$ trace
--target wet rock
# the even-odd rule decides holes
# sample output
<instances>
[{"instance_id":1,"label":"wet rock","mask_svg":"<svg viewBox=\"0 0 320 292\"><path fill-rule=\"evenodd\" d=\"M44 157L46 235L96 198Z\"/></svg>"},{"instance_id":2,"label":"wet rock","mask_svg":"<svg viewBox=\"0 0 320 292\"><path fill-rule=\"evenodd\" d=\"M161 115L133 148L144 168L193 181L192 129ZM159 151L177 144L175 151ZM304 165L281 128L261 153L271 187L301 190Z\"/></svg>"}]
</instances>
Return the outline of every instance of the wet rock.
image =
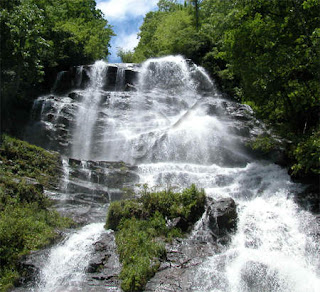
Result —
<instances>
[{"instance_id":1,"label":"wet rock","mask_svg":"<svg viewBox=\"0 0 320 292\"><path fill-rule=\"evenodd\" d=\"M152 279L147 284L144 291L170 291L174 292L181 291L191 291L189 286L190 282L190 278L195 272L197 268L205 259L207 257L217 252L217 247L209 243L201 243L191 238L187 239L176 239L170 244L166 244L167 256L166 261L162 262L158 271Z\"/></svg>"},{"instance_id":2,"label":"wet rock","mask_svg":"<svg viewBox=\"0 0 320 292\"><path fill-rule=\"evenodd\" d=\"M91 66L83 66L83 68L81 72L81 75L80 80L77 85L78 88L82 89L86 88L90 81L89 73L90 67Z\"/></svg>"},{"instance_id":3,"label":"wet rock","mask_svg":"<svg viewBox=\"0 0 320 292\"><path fill-rule=\"evenodd\" d=\"M243 284L246 288L245 291L279 291L281 280L279 276L277 271L270 268L265 264L258 262L250 261L245 264L241 270L241 279Z\"/></svg>"},{"instance_id":4,"label":"wet rock","mask_svg":"<svg viewBox=\"0 0 320 292\"><path fill-rule=\"evenodd\" d=\"M79 101L79 103L82 99L82 96L79 94L75 92L72 92L68 94L68 97L72 99L73 100Z\"/></svg>"},{"instance_id":5,"label":"wet rock","mask_svg":"<svg viewBox=\"0 0 320 292\"><path fill-rule=\"evenodd\" d=\"M58 74L54 88L54 93L61 94L62 94L71 90L72 88L72 75L70 71L62 71L64 72L59 72Z\"/></svg>"},{"instance_id":6,"label":"wet rock","mask_svg":"<svg viewBox=\"0 0 320 292\"><path fill-rule=\"evenodd\" d=\"M104 85L103 89L107 91L113 91L115 90L116 82L117 77L118 67L114 65L108 65L106 73L105 81L105 85Z\"/></svg>"},{"instance_id":7,"label":"wet rock","mask_svg":"<svg viewBox=\"0 0 320 292\"><path fill-rule=\"evenodd\" d=\"M227 198L223 199L218 200L220 201L215 201L211 202L207 210L207 214L209 222L209 228L217 238L221 238L227 235L232 232L234 232L236 228L237 218L236 204L232 198ZM223 238L223 242L227 239Z\"/></svg>"},{"instance_id":8,"label":"wet rock","mask_svg":"<svg viewBox=\"0 0 320 292\"><path fill-rule=\"evenodd\" d=\"M199 221L192 233L188 238L182 239L176 239L170 244L166 245L167 256L166 260L162 262L158 271L152 279L147 284L145 290L149 292L154 291L170 291L174 292L181 291L192 291L193 278L198 266L201 265L207 257L220 252L221 245L228 243L230 239L229 234L235 230L237 217L236 206L234 200L230 198L215 201L212 199L208 199L207 204L207 211ZM169 227L179 224L179 218L176 218L168 222Z\"/></svg>"},{"instance_id":9,"label":"wet rock","mask_svg":"<svg viewBox=\"0 0 320 292\"><path fill-rule=\"evenodd\" d=\"M318 214L320 213L320 186L318 185L309 185L303 192L299 193L295 196L295 201L302 207L306 210Z\"/></svg>"},{"instance_id":10,"label":"wet rock","mask_svg":"<svg viewBox=\"0 0 320 292\"><path fill-rule=\"evenodd\" d=\"M94 244L94 256L90 261L87 270L87 280L86 287L84 287L84 291L108 291L108 289L115 291L120 291L120 281L118 277L120 272L121 268L118 256L115 242L114 233L111 231L104 234L101 239Z\"/></svg>"},{"instance_id":11,"label":"wet rock","mask_svg":"<svg viewBox=\"0 0 320 292\"><path fill-rule=\"evenodd\" d=\"M16 288L17 287L22 287L14 290L16 291L29 291L29 286L30 286L38 280L39 276L39 274L44 264L43 258L47 258L49 251L49 249L45 249L43 250L36 251L22 257L19 262L18 265L18 271L20 276L18 280L14 283Z\"/></svg>"},{"instance_id":12,"label":"wet rock","mask_svg":"<svg viewBox=\"0 0 320 292\"><path fill-rule=\"evenodd\" d=\"M138 77L138 72L136 70L130 69L126 69L125 72L125 84L135 85L137 83Z\"/></svg>"},{"instance_id":13,"label":"wet rock","mask_svg":"<svg viewBox=\"0 0 320 292\"><path fill-rule=\"evenodd\" d=\"M169 229L178 228L182 230L183 231L187 231L190 226L188 222L184 218L180 217L177 217L167 222L167 226Z\"/></svg>"},{"instance_id":14,"label":"wet rock","mask_svg":"<svg viewBox=\"0 0 320 292\"><path fill-rule=\"evenodd\" d=\"M47 120L51 122L54 118L56 116L54 114L50 113L48 114L47 115Z\"/></svg>"},{"instance_id":15,"label":"wet rock","mask_svg":"<svg viewBox=\"0 0 320 292\"><path fill-rule=\"evenodd\" d=\"M25 255L19 263L18 268L20 275L21 275L17 283L15 283L15 286L21 286L26 284L31 281L35 281L40 271L40 268L36 266L34 262L34 258L31 256L26 257Z\"/></svg>"}]
</instances>

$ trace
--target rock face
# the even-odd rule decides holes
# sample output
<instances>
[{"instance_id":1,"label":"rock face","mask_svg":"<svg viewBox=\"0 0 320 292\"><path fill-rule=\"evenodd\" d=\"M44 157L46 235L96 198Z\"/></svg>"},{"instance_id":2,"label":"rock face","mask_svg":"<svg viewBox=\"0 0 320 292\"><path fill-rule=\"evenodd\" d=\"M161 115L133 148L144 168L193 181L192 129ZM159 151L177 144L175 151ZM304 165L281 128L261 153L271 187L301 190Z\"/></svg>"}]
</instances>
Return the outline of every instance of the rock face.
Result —
<instances>
[{"instance_id":1,"label":"rock face","mask_svg":"<svg viewBox=\"0 0 320 292\"><path fill-rule=\"evenodd\" d=\"M207 201L206 211L201 219L195 226L191 234L185 239L177 239L171 244L166 244L167 256L166 261L162 262L158 272L155 275L148 283L145 290L149 292L153 291L168 291L172 292L183 291L193 291L189 279L192 279L197 266L204 262L207 257L211 255L218 254L223 245L228 243L231 234L235 231L237 218L236 205L233 199L229 198L222 199L215 201L209 198Z\"/></svg>"},{"instance_id":2,"label":"rock face","mask_svg":"<svg viewBox=\"0 0 320 292\"><path fill-rule=\"evenodd\" d=\"M167 252L167 260L161 264L159 270L151 280L146 285L145 291L150 292L171 291L169 292L188 291L188 281L189 277L195 272L195 268L204 261L206 257L215 254L218 250L216 245L209 243L201 243L198 241L188 238L190 239L176 240L171 244L167 244L166 248Z\"/></svg>"},{"instance_id":3,"label":"rock face","mask_svg":"<svg viewBox=\"0 0 320 292\"><path fill-rule=\"evenodd\" d=\"M83 89L87 86L90 81L90 74L91 64L86 66L81 66L71 67L69 71L65 71L59 72L55 83L52 90L53 94L65 94L78 89ZM103 89L107 91L121 91L125 89L124 85L128 84L135 85L137 82L138 76L138 72L139 64L132 64L126 67L122 67L122 64L109 64L105 77L106 79L105 85ZM122 88L117 85L122 70L124 79Z\"/></svg>"},{"instance_id":4,"label":"rock face","mask_svg":"<svg viewBox=\"0 0 320 292\"><path fill-rule=\"evenodd\" d=\"M212 201L207 210L208 224L210 229L215 237L218 239L235 231L236 227L237 219L236 204L232 198L227 198L217 201Z\"/></svg>"},{"instance_id":5,"label":"rock face","mask_svg":"<svg viewBox=\"0 0 320 292\"><path fill-rule=\"evenodd\" d=\"M76 222L82 225L90 222L105 221L105 212L107 204L111 201L120 199L123 195L125 189L134 185L140 179L136 172L137 167L121 162L91 161L83 161L69 158L63 161L61 168L62 178L59 186L56 191L51 193L51 198L56 202L55 206L60 213L72 218Z\"/></svg>"},{"instance_id":6,"label":"rock face","mask_svg":"<svg viewBox=\"0 0 320 292\"><path fill-rule=\"evenodd\" d=\"M92 86L96 89L96 77L92 72L93 65L73 67L68 71L63 71L58 73L56 80L50 94L38 98L34 103L29 124L26 130L25 139L31 143L41 146L47 149L52 149L70 157L72 156L72 138L74 134L78 112L85 95L89 93L88 89ZM110 96L116 95L124 99L128 98L128 91L134 91L138 84L139 64L107 64L103 79L103 86L101 87L98 117L96 124L97 132L105 127L105 120L106 116L105 111L109 109L110 105ZM95 138L100 138L100 131ZM96 148L102 146L98 145Z\"/></svg>"},{"instance_id":7,"label":"rock face","mask_svg":"<svg viewBox=\"0 0 320 292\"><path fill-rule=\"evenodd\" d=\"M87 269L87 276L86 287L83 287L85 291L121 291L120 286L120 281L118 277L120 272L121 268L118 256L113 232L109 231L111 232L104 234L100 240L94 244L94 256L91 260Z\"/></svg>"},{"instance_id":8,"label":"rock face","mask_svg":"<svg viewBox=\"0 0 320 292\"><path fill-rule=\"evenodd\" d=\"M320 214L320 185L310 185L310 186L306 188L303 192L300 193L295 196L295 201L301 206L305 209L312 212L316 214Z\"/></svg>"}]
</instances>

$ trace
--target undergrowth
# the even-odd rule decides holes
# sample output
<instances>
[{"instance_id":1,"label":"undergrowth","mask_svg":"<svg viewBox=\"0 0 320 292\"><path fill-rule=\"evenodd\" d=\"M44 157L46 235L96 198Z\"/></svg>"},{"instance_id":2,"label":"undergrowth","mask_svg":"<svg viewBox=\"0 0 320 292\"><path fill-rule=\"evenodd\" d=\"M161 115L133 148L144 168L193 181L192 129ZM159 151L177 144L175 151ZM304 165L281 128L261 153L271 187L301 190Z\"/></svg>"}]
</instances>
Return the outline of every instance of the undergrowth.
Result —
<instances>
[{"instance_id":1,"label":"undergrowth","mask_svg":"<svg viewBox=\"0 0 320 292\"><path fill-rule=\"evenodd\" d=\"M2 138L2 144L0 148L0 260L0 291L6 291L11 288L19 277L18 263L22 256L47 245L57 237L56 228L65 228L71 225L71 220L62 217L55 211L49 209L51 203L44 193L44 187L47 187L58 180L59 155L45 150L14 138L4 135Z\"/></svg>"},{"instance_id":2,"label":"undergrowth","mask_svg":"<svg viewBox=\"0 0 320 292\"><path fill-rule=\"evenodd\" d=\"M191 228L192 224L198 220L204 211L205 198L205 194L203 190L199 190L193 184L191 187L184 190L180 193L176 193L169 190L158 192L150 192L145 189L142 195L137 199L131 199L120 201L112 202L109 208L107 219L106 228L116 230L116 241L122 268L120 275L122 281L121 288L125 291L141 291L144 287L149 279L153 276L160 266L160 261L166 257L165 242L171 240L176 237L180 237ZM179 218L174 226L170 226L170 221Z\"/></svg>"}]
</instances>

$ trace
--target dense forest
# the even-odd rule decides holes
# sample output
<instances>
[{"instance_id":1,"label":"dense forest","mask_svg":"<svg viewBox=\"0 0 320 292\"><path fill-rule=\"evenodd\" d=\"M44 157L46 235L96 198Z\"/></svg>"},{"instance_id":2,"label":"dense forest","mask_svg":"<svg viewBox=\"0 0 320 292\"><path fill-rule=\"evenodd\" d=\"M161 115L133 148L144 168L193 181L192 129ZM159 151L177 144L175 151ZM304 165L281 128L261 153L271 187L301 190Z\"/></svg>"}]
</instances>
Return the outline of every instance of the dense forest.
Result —
<instances>
[{"instance_id":1,"label":"dense forest","mask_svg":"<svg viewBox=\"0 0 320 292\"><path fill-rule=\"evenodd\" d=\"M175 0L159 0L158 10L147 14L140 29L138 46L132 51L119 50L119 55L124 62L141 62L147 58L173 54L181 54L206 68L209 73L215 78L223 91L242 102L250 105L261 119L268 123L286 142L286 152L292 174L298 177L317 176L320 172L319 162L320 158L320 130L319 126L320 88L320 2L316 0L258 0L254 1L212 0L195 0L187 1L183 4ZM268 150L277 143L269 137L261 137L256 146Z\"/></svg>"},{"instance_id":2,"label":"dense forest","mask_svg":"<svg viewBox=\"0 0 320 292\"><path fill-rule=\"evenodd\" d=\"M7 131L12 131L13 123L18 123L18 114L12 114L21 108L25 109L32 100L43 91L48 91L58 71L67 70L70 66L89 63L95 60L107 57L110 39L114 34L111 27L103 17L102 11L96 9L96 1L92 0L1 0L0 14L1 18L1 46L0 50L1 78L1 112L2 128Z\"/></svg>"}]
</instances>

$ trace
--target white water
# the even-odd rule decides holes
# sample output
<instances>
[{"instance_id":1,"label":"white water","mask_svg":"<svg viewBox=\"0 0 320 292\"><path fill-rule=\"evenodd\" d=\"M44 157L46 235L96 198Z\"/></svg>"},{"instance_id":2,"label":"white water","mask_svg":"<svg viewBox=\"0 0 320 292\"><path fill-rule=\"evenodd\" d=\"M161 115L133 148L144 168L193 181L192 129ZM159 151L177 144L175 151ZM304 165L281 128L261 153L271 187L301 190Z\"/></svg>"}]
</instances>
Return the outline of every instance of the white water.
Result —
<instances>
[{"instance_id":1,"label":"white water","mask_svg":"<svg viewBox=\"0 0 320 292\"><path fill-rule=\"evenodd\" d=\"M299 209L292 199L293 195L301 189L299 185L292 183L285 170L267 161L257 161L245 151L246 135L240 133L242 129L252 133L258 133L262 126L255 120L248 126L243 120L235 118L244 112L251 116L251 109L245 105L239 109L235 103L222 100L203 70L194 65L192 71L183 57L171 57L149 60L142 65L137 92L109 92L109 98L102 103L103 88L107 65L100 60L91 69L89 87L82 92L83 100L77 104L76 125L72 138L72 156L79 159L112 160L116 161L120 160L138 165L141 183L147 183L153 187L187 187L194 182L198 187L205 188L207 194L213 198L230 197L234 198L238 205L239 219L237 233L233 236L231 244L223 253L211 257L198 267L191 280L191 291L255 292L274 291L312 292L320 291L320 269L319 245L314 234L317 227L313 215ZM42 272L41 289L47 291L68 291L69 283L74 286L85 278L84 270L90 256L92 244L103 231L102 225L96 224L85 227L51 252L50 259ZM197 91L205 82L205 88L213 88L211 93L201 94ZM123 72L118 71L117 84L123 86ZM100 129L96 127L98 121L104 126ZM86 171L86 162L81 164ZM101 131L95 136L93 131ZM72 246L78 246L74 251ZM70 253L70 259L65 253ZM64 176L68 175L67 168Z\"/></svg>"},{"instance_id":2,"label":"white water","mask_svg":"<svg viewBox=\"0 0 320 292\"><path fill-rule=\"evenodd\" d=\"M82 291L81 286L85 276L85 271L87 267L93 251L93 245L100 237L104 230L103 223L94 223L84 227L80 230L71 235L61 244L54 248L51 252L46 264L41 272L41 280L38 286L35 290L38 291L48 292L59 291Z\"/></svg>"},{"instance_id":3,"label":"white water","mask_svg":"<svg viewBox=\"0 0 320 292\"><path fill-rule=\"evenodd\" d=\"M107 69L107 64L103 61L97 61L94 65L90 71L90 83L87 89L84 91L83 100L79 105L76 121L76 126L74 131L72 141L73 139L72 157L79 159L89 159L91 154L93 131L95 125L97 113L98 108L101 97L101 91L103 86L104 86Z\"/></svg>"}]
</instances>

